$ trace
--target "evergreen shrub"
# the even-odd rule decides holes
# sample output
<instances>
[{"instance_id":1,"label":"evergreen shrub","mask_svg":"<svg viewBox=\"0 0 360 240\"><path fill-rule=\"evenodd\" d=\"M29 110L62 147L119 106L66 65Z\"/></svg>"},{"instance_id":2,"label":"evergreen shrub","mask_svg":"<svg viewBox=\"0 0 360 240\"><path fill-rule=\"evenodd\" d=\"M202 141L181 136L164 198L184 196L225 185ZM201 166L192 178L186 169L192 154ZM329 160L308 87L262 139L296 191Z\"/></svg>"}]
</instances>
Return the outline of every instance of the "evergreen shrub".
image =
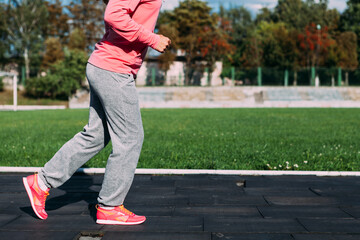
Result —
<instances>
[{"instance_id":1,"label":"evergreen shrub","mask_svg":"<svg viewBox=\"0 0 360 240\"><path fill-rule=\"evenodd\" d=\"M54 64L50 67L48 72L45 77L40 77L32 78L27 81L26 88L26 94L31 97L40 98L67 99L73 94L80 88L85 77L85 70L88 57L86 53L82 51L78 50L70 50L65 52L65 59Z\"/></svg>"}]
</instances>

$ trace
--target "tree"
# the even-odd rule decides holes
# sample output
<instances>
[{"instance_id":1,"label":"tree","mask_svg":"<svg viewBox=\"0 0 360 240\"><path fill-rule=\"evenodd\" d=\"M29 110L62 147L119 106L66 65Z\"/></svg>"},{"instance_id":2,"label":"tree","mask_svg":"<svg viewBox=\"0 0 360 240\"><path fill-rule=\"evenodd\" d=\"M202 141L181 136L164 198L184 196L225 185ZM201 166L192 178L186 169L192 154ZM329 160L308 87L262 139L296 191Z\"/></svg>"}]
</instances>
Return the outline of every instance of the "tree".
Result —
<instances>
[{"instance_id":1,"label":"tree","mask_svg":"<svg viewBox=\"0 0 360 240\"><path fill-rule=\"evenodd\" d=\"M326 63L327 57L331 58L335 56L331 47L331 45L335 43L331 36L337 34L340 16L339 12L335 9L328 10L328 0L320 0L316 1L312 0L279 0L274 12L273 19L277 22L284 22L290 34L296 43L293 53L292 69L294 70L294 84L297 80L297 72L301 66L322 65ZM309 26L313 24L321 26L322 31L313 29L313 33L308 32ZM326 34L326 38L319 36L319 32ZM328 64L335 59L327 61Z\"/></svg>"},{"instance_id":2,"label":"tree","mask_svg":"<svg viewBox=\"0 0 360 240\"><path fill-rule=\"evenodd\" d=\"M355 33L357 37L357 47L358 59L360 56L360 24L359 26L360 18L360 1L358 0L348 0L347 3L347 7L346 9L341 16L340 24L341 26L341 30L344 31L351 31Z\"/></svg>"},{"instance_id":3,"label":"tree","mask_svg":"<svg viewBox=\"0 0 360 240\"><path fill-rule=\"evenodd\" d=\"M261 21L269 22L273 21L273 13L267 8L262 8L257 15L255 21L256 24L263 22Z\"/></svg>"},{"instance_id":4,"label":"tree","mask_svg":"<svg viewBox=\"0 0 360 240\"><path fill-rule=\"evenodd\" d=\"M75 28L71 33L69 38L69 42L68 45L69 49L76 49L84 51L86 48L86 36L83 30L79 28Z\"/></svg>"},{"instance_id":5,"label":"tree","mask_svg":"<svg viewBox=\"0 0 360 240\"><path fill-rule=\"evenodd\" d=\"M59 61L64 59L64 53L62 47L62 45L59 39L60 38L49 37L45 42L46 49L43 58L42 64L43 68L47 69L48 68Z\"/></svg>"},{"instance_id":6,"label":"tree","mask_svg":"<svg viewBox=\"0 0 360 240\"><path fill-rule=\"evenodd\" d=\"M167 78L167 73L170 68L176 57L176 52L178 48L178 45L179 37L177 29L169 23L164 24L160 25L159 30L159 34L161 34L170 38L171 40L171 49L166 51L159 56L158 61L159 65L159 69L163 70L165 74L165 81Z\"/></svg>"},{"instance_id":7,"label":"tree","mask_svg":"<svg viewBox=\"0 0 360 240\"><path fill-rule=\"evenodd\" d=\"M320 65L324 65L329 48L333 42L330 35L328 33L328 29L326 26L319 29L316 24L312 23L305 28L305 33L299 34L298 39L300 47L303 52L303 66L312 67L316 67Z\"/></svg>"},{"instance_id":8,"label":"tree","mask_svg":"<svg viewBox=\"0 0 360 240\"><path fill-rule=\"evenodd\" d=\"M337 28L340 16L339 12L335 9L331 10L328 10L328 0L320 0L316 1L312 0L308 0L304 1L300 0L279 0L278 5L275 7L273 20L276 22L284 22L287 28L291 29L294 28L300 31L304 29L308 24L313 23L319 24L322 26L327 26L328 30L330 33Z\"/></svg>"},{"instance_id":9,"label":"tree","mask_svg":"<svg viewBox=\"0 0 360 240\"><path fill-rule=\"evenodd\" d=\"M255 27L254 23L252 19L251 14L246 8L242 7L238 8L234 8L227 10L220 8L221 27L224 32L229 36L228 42L234 47L232 57L225 59L225 65L230 64L233 66L240 66L242 62L241 60L243 56L245 51L248 51L249 42L253 43L251 47L254 52L257 52L257 47L255 39L250 40L254 35ZM254 55L258 56L257 54Z\"/></svg>"},{"instance_id":10,"label":"tree","mask_svg":"<svg viewBox=\"0 0 360 240\"><path fill-rule=\"evenodd\" d=\"M43 0L9 0L9 3L5 12L5 19L4 23L7 30L8 38L11 44L16 50L22 54L24 58L25 66L26 77L29 78L30 76L30 59L29 55L37 48L33 47L43 41L41 34L43 26L46 24L47 14L47 10Z\"/></svg>"},{"instance_id":11,"label":"tree","mask_svg":"<svg viewBox=\"0 0 360 240\"><path fill-rule=\"evenodd\" d=\"M263 53L262 60L262 65L268 67L272 67L284 69L292 69L296 56L296 52L295 51L296 47L296 43L292 36L291 32L285 27L285 23L280 22L276 23L262 21L258 26L257 31L257 35L261 44L262 52Z\"/></svg>"},{"instance_id":12,"label":"tree","mask_svg":"<svg viewBox=\"0 0 360 240\"><path fill-rule=\"evenodd\" d=\"M260 67L262 65L263 55L262 49L261 47L260 36L259 36L257 31L254 30L251 34L250 34L243 40L244 42L244 48L238 61L239 62L241 63L241 67L248 68Z\"/></svg>"},{"instance_id":13,"label":"tree","mask_svg":"<svg viewBox=\"0 0 360 240\"><path fill-rule=\"evenodd\" d=\"M230 37L220 28L215 29L205 28L205 30L200 38L198 39L202 58L206 61L206 65L209 74L208 78L211 79L212 73L215 69L215 65L218 60L223 59L223 57L228 57L232 54L233 46L228 43Z\"/></svg>"},{"instance_id":14,"label":"tree","mask_svg":"<svg viewBox=\"0 0 360 240\"><path fill-rule=\"evenodd\" d=\"M7 35L6 22L5 24L6 19L4 18L0 18L0 64L3 65L6 61L6 56L4 56L8 53L9 45L8 47ZM0 3L0 14L1 16L5 16L6 14L6 4L2 3Z\"/></svg>"},{"instance_id":15,"label":"tree","mask_svg":"<svg viewBox=\"0 0 360 240\"><path fill-rule=\"evenodd\" d=\"M160 11L157 23L156 24L156 29L160 29L158 28L162 25L169 25L167 24L173 25L175 24L174 19L175 21L174 12L172 11L167 10L163 11Z\"/></svg>"},{"instance_id":16,"label":"tree","mask_svg":"<svg viewBox=\"0 0 360 240\"><path fill-rule=\"evenodd\" d=\"M308 18L306 14L306 4L301 0L279 0L277 5L274 10L274 17L275 22L281 22L285 23L288 28L303 29L304 29L307 24Z\"/></svg>"},{"instance_id":17,"label":"tree","mask_svg":"<svg viewBox=\"0 0 360 240\"><path fill-rule=\"evenodd\" d=\"M351 70L355 70L358 66L358 55L356 50L357 48L357 37L355 33L351 32L344 32L339 35L336 40L339 51L339 59L338 66L339 66L346 70L345 75L345 85L349 85L348 71Z\"/></svg>"},{"instance_id":18,"label":"tree","mask_svg":"<svg viewBox=\"0 0 360 240\"><path fill-rule=\"evenodd\" d=\"M60 0L56 0L56 1L52 3L50 2L45 2L47 8L48 14L47 23L45 31L45 36L55 37L59 38L60 42L64 45L67 41L68 39L69 27L68 22L70 18L69 15L64 13L63 8L64 8L62 5Z\"/></svg>"},{"instance_id":19,"label":"tree","mask_svg":"<svg viewBox=\"0 0 360 240\"><path fill-rule=\"evenodd\" d=\"M316 2L313 0L307 0L306 3L306 13L305 13L307 17L307 26L311 23L319 24L322 26L326 26L330 34L337 30L339 24L340 16L339 12L335 9L329 10L328 7L328 0L318 0L320 1Z\"/></svg>"},{"instance_id":20,"label":"tree","mask_svg":"<svg viewBox=\"0 0 360 240\"><path fill-rule=\"evenodd\" d=\"M201 36L206 28L215 29L217 24L216 20L215 15L210 14L211 9L206 3L199 0L187 0L180 2L180 5L175 9L171 15L171 19L174 23L174 25L179 33L179 48L185 51L185 57L186 61L185 66L185 85L191 85L191 77L190 70L194 65L196 57L200 57L200 49L198 40Z\"/></svg>"},{"instance_id":21,"label":"tree","mask_svg":"<svg viewBox=\"0 0 360 240\"><path fill-rule=\"evenodd\" d=\"M32 97L41 97L61 99L65 100L73 94L80 88L83 81L85 77L85 71L86 63L88 58L86 52L78 50L72 50L68 51L65 51L65 58L61 60L50 66L48 74L44 77L32 78L27 81L26 88L26 94Z\"/></svg>"},{"instance_id":22,"label":"tree","mask_svg":"<svg viewBox=\"0 0 360 240\"><path fill-rule=\"evenodd\" d=\"M81 29L84 31L86 38L86 47L90 50L94 45L97 42L102 38L104 32L103 19L104 9L104 5L102 1L94 0L72 0L67 7L71 14L71 22L72 28L76 28Z\"/></svg>"}]
</instances>

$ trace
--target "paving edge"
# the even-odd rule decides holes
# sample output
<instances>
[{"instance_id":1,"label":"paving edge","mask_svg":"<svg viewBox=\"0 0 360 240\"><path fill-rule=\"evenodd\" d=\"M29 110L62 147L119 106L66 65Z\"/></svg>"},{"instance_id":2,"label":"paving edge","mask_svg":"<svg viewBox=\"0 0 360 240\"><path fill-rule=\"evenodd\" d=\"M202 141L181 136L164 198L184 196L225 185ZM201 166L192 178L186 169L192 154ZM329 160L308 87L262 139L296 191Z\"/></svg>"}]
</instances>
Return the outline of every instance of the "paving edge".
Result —
<instances>
[{"instance_id":1,"label":"paving edge","mask_svg":"<svg viewBox=\"0 0 360 240\"><path fill-rule=\"evenodd\" d=\"M7 111L18 111L37 110L59 110L66 109L66 106L64 105L16 105L18 106L10 105L0 105L0 110Z\"/></svg>"},{"instance_id":2,"label":"paving edge","mask_svg":"<svg viewBox=\"0 0 360 240\"><path fill-rule=\"evenodd\" d=\"M360 172L344 171L283 171L261 170L220 170L186 169L148 169L140 168L136 170L135 174L149 174L172 175L188 175L201 174L224 175L242 175L265 176L298 175L329 176L360 176ZM41 168L39 167L0 167L0 173L28 173L39 172ZM77 173L92 174L102 174L105 172L105 168L81 168L77 170Z\"/></svg>"}]
</instances>

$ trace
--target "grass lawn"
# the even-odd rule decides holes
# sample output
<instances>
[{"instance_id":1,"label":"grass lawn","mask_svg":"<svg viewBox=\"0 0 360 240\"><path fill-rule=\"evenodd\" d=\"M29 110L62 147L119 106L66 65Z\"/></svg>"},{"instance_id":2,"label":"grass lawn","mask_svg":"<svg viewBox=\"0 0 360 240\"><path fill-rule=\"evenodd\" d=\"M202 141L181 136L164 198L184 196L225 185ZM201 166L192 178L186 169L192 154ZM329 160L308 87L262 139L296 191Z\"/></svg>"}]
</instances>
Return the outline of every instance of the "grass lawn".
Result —
<instances>
[{"instance_id":1,"label":"grass lawn","mask_svg":"<svg viewBox=\"0 0 360 240\"><path fill-rule=\"evenodd\" d=\"M231 169L262 170L267 169L326 170L360 171L360 109L143 109L142 113L145 132L145 140L138 168L177 168L200 169ZM88 110L55 110L51 111L0 112L0 166L43 166L63 144L79 131L87 122ZM111 144L88 162L85 167L105 167L107 157L111 151Z\"/></svg>"},{"instance_id":2,"label":"grass lawn","mask_svg":"<svg viewBox=\"0 0 360 240\"><path fill-rule=\"evenodd\" d=\"M68 105L68 101L57 100L49 99L37 99L26 97L24 91L18 91L18 105L62 105L66 106ZM13 91L11 90L3 90L5 91L0 91L0 105L12 105L13 103Z\"/></svg>"}]
</instances>

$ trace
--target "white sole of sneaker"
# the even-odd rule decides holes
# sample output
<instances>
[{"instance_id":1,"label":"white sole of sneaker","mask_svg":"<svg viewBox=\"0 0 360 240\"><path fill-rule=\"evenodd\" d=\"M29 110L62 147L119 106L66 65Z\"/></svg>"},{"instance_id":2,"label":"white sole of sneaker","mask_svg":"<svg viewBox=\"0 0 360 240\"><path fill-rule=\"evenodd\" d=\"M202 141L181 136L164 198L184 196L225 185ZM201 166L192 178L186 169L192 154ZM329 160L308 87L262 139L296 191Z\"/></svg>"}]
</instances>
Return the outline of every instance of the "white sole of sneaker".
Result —
<instances>
[{"instance_id":1,"label":"white sole of sneaker","mask_svg":"<svg viewBox=\"0 0 360 240\"><path fill-rule=\"evenodd\" d=\"M111 220L102 220L98 219L96 222L98 224L116 225L137 225L142 223L146 221L145 220L137 222L129 222L131 223L117 221Z\"/></svg>"},{"instance_id":2,"label":"white sole of sneaker","mask_svg":"<svg viewBox=\"0 0 360 240\"><path fill-rule=\"evenodd\" d=\"M40 219L44 220L47 218L44 218L37 212L34 204L33 197L31 190L26 178L24 177L23 179L23 183L24 185L28 196L33 210L35 213Z\"/></svg>"}]
</instances>

